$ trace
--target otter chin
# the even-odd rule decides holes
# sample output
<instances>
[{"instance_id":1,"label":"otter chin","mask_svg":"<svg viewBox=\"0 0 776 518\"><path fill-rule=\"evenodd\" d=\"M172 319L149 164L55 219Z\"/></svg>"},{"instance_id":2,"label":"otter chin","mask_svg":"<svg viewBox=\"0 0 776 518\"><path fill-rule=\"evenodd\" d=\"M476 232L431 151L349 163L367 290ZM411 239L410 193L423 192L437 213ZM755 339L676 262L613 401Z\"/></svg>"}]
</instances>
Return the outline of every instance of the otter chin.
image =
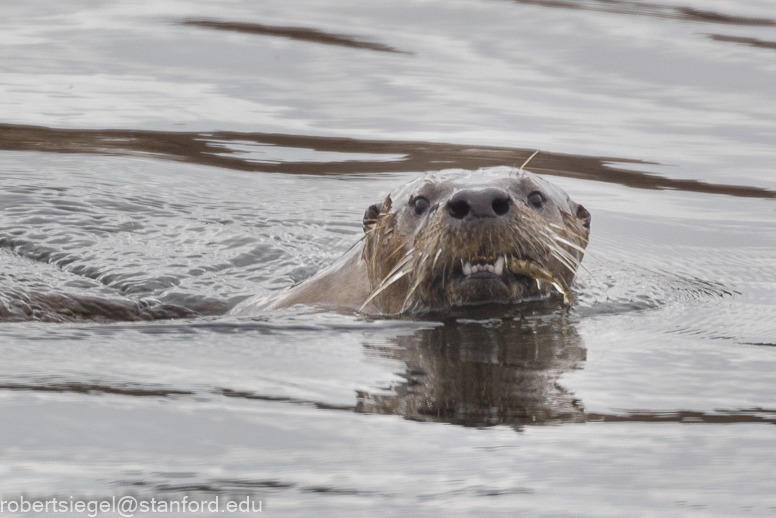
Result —
<instances>
[{"instance_id":1,"label":"otter chin","mask_svg":"<svg viewBox=\"0 0 776 518\"><path fill-rule=\"evenodd\" d=\"M384 314L409 314L493 303L512 304L548 297L555 291L567 299L589 238L591 215L583 206L572 201L564 191L536 175L521 169L498 167L471 171L454 169L428 173L394 191L381 202L369 206L363 218L364 239L342 258L313 277L268 300L247 303L235 309L235 313L244 314L257 310L279 309L299 304L314 305Z\"/></svg>"}]
</instances>

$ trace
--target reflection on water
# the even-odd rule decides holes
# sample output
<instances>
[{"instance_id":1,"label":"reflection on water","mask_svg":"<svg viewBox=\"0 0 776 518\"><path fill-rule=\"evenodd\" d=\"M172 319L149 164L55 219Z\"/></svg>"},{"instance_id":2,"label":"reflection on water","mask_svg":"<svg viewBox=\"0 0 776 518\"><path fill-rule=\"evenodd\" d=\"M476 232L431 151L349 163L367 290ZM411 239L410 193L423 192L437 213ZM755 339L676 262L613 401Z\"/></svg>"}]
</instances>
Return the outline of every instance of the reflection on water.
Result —
<instances>
[{"instance_id":1,"label":"reflection on water","mask_svg":"<svg viewBox=\"0 0 776 518\"><path fill-rule=\"evenodd\" d=\"M740 16L685 6L678 6L628 0L511 0L519 3L559 8L587 10L611 13L654 17L658 18L675 19L689 22L771 27L776 25L776 19Z\"/></svg>"},{"instance_id":2,"label":"reflection on water","mask_svg":"<svg viewBox=\"0 0 776 518\"><path fill-rule=\"evenodd\" d=\"M274 36L328 45L333 45L378 51L405 54L411 53L395 49L383 44L367 41L346 35L329 33L315 29L300 27L289 27L273 26L255 23L229 22L210 20L200 20L192 19L180 22L184 25L219 30L261 35Z\"/></svg>"},{"instance_id":3,"label":"reflection on water","mask_svg":"<svg viewBox=\"0 0 776 518\"><path fill-rule=\"evenodd\" d=\"M576 329L579 321L565 309L545 302L517 309L521 316L488 320L452 319L441 325L394 338L389 345L364 344L366 350L381 357L402 361L405 370L398 374L405 380L390 388L391 396L359 391L355 410L359 412L400 415L410 420L443 422L478 427L506 424L519 429L527 425L538 425L591 422L776 423L776 408L731 409L718 408L710 412L687 411L621 411L617 413L585 412L583 401L568 392L559 380L567 372L585 368L586 349Z\"/></svg>"},{"instance_id":4,"label":"reflection on water","mask_svg":"<svg viewBox=\"0 0 776 518\"><path fill-rule=\"evenodd\" d=\"M776 50L776 41L767 41L755 38L730 36L718 34L710 34L707 36L716 41L720 41L743 44L749 46Z\"/></svg>"},{"instance_id":5,"label":"reflection on water","mask_svg":"<svg viewBox=\"0 0 776 518\"><path fill-rule=\"evenodd\" d=\"M361 393L358 399L358 410L362 412L403 415L409 419L439 421L471 426L542 424L584 421L583 409L557 383L558 377L565 372L581 367L585 357L585 349L573 326L568 323L564 310L547 310L531 315L529 308L524 308L529 314L527 318L489 322L457 321L397 338L391 347L365 345L385 357L402 361L407 369L400 375L407 380L392 388L394 395L384 396Z\"/></svg>"},{"instance_id":6,"label":"reflection on water","mask_svg":"<svg viewBox=\"0 0 776 518\"><path fill-rule=\"evenodd\" d=\"M184 390L160 389L155 389L151 387L135 386L120 386L88 384L75 382L58 383L49 381L45 383L33 384L11 383L0 384L0 390L19 391L54 392L67 392L93 395L112 394L117 394L135 397L172 397L186 395L193 395L193 392Z\"/></svg>"},{"instance_id":7,"label":"reflection on water","mask_svg":"<svg viewBox=\"0 0 776 518\"><path fill-rule=\"evenodd\" d=\"M84 153L137 155L247 171L316 175L389 172L421 172L452 168L474 169L503 165L517 167L533 154L536 150L487 146L473 146L411 141L388 141L258 133L218 132L199 133L126 130L79 130L0 124L0 149L18 151L40 151L60 153ZM613 183L640 189L666 189L754 198L776 198L776 191L745 185L721 185L697 180L668 178L613 166L612 163L633 164L644 163L634 159L571 155L542 150L531 162L530 169L540 174ZM246 146L275 146L279 152L274 160L257 160L249 153L246 158ZM322 154L316 161L297 159L299 148ZM323 153L339 153L339 161L330 156ZM365 161L363 154L374 155Z\"/></svg>"}]
</instances>

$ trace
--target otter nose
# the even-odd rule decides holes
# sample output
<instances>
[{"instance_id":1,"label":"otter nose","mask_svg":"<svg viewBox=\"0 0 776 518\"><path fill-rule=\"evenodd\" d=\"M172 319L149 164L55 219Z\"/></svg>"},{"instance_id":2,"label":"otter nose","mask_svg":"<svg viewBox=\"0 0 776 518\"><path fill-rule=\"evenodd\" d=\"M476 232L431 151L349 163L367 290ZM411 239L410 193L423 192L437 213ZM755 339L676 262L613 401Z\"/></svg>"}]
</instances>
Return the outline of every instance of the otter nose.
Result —
<instances>
[{"instance_id":1,"label":"otter nose","mask_svg":"<svg viewBox=\"0 0 776 518\"><path fill-rule=\"evenodd\" d=\"M447 210L449 215L456 219L495 218L507 214L510 209L511 200L509 195L505 192L501 190L493 188L479 190L463 190L456 193L447 203Z\"/></svg>"}]
</instances>

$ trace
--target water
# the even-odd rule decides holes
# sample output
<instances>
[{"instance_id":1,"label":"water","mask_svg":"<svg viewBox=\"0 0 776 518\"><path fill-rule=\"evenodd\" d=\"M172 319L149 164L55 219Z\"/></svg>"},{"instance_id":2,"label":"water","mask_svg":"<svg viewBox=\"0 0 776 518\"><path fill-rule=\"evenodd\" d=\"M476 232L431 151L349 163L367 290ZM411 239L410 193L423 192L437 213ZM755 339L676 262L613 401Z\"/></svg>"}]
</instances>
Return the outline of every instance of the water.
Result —
<instances>
[{"instance_id":1,"label":"water","mask_svg":"<svg viewBox=\"0 0 776 518\"><path fill-rule=\"evenodd\" d=\"M0 262L0 494L4 497L100 499L133 495L141 499L255 498L270 516L327 516L690 516L773 515L776 360L776 179L775 17L772 2L692 2L687 4L581 1L329 2L162 1L144 6L127 0L109 3L39 1L4 7L0 30ZM509 316L477 311L441 318L374 318L297 308L238 319L227 311L249 297L271 294L308 277L343 254L360 237L364 209L426 170L520 164L538 148L529 168L560 186L592 213L591 241L570 309L555 299L514 308Z\"/></svg>"}]
</instances>

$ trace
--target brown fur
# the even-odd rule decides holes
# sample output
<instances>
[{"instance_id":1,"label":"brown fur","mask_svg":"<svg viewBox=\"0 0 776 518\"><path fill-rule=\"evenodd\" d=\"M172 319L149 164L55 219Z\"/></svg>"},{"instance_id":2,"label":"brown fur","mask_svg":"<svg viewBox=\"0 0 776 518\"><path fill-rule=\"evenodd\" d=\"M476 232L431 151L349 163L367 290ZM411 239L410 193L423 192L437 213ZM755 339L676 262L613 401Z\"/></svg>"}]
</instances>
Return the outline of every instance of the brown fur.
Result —
<instances>
[{"instance_id":1,"label":"brown fur","mask_svg":"<svg viewBox=\"0 0 776 518\"><path fill-rule=\"evenodd\" d=\"M588 241L590 214L581 206L571 201L565 193L539 177L523 171L503 167L471 171L452 170L431 173L395 191L381 203L370 206L364 216L365 239L341 259L315 276L267 302L249 305L251 309L278 309L298 304L319 305L388 314L441 310L455 306L493 302L513 303L546 296L554 289L567 295ZM509 211L502 216L460 219L451 217L448 204L457 191L497 189L509 197ZM493 264L498 257L504 257L505 271L501 277L463 276L463 264ZM526 202L529 195L540 191L545 201L540 210ZM415 213L412 204L420 196L428 201L428 208L421 214ZM247 313L245 306L238 313Z\"/></svg>"}]
</instances>

